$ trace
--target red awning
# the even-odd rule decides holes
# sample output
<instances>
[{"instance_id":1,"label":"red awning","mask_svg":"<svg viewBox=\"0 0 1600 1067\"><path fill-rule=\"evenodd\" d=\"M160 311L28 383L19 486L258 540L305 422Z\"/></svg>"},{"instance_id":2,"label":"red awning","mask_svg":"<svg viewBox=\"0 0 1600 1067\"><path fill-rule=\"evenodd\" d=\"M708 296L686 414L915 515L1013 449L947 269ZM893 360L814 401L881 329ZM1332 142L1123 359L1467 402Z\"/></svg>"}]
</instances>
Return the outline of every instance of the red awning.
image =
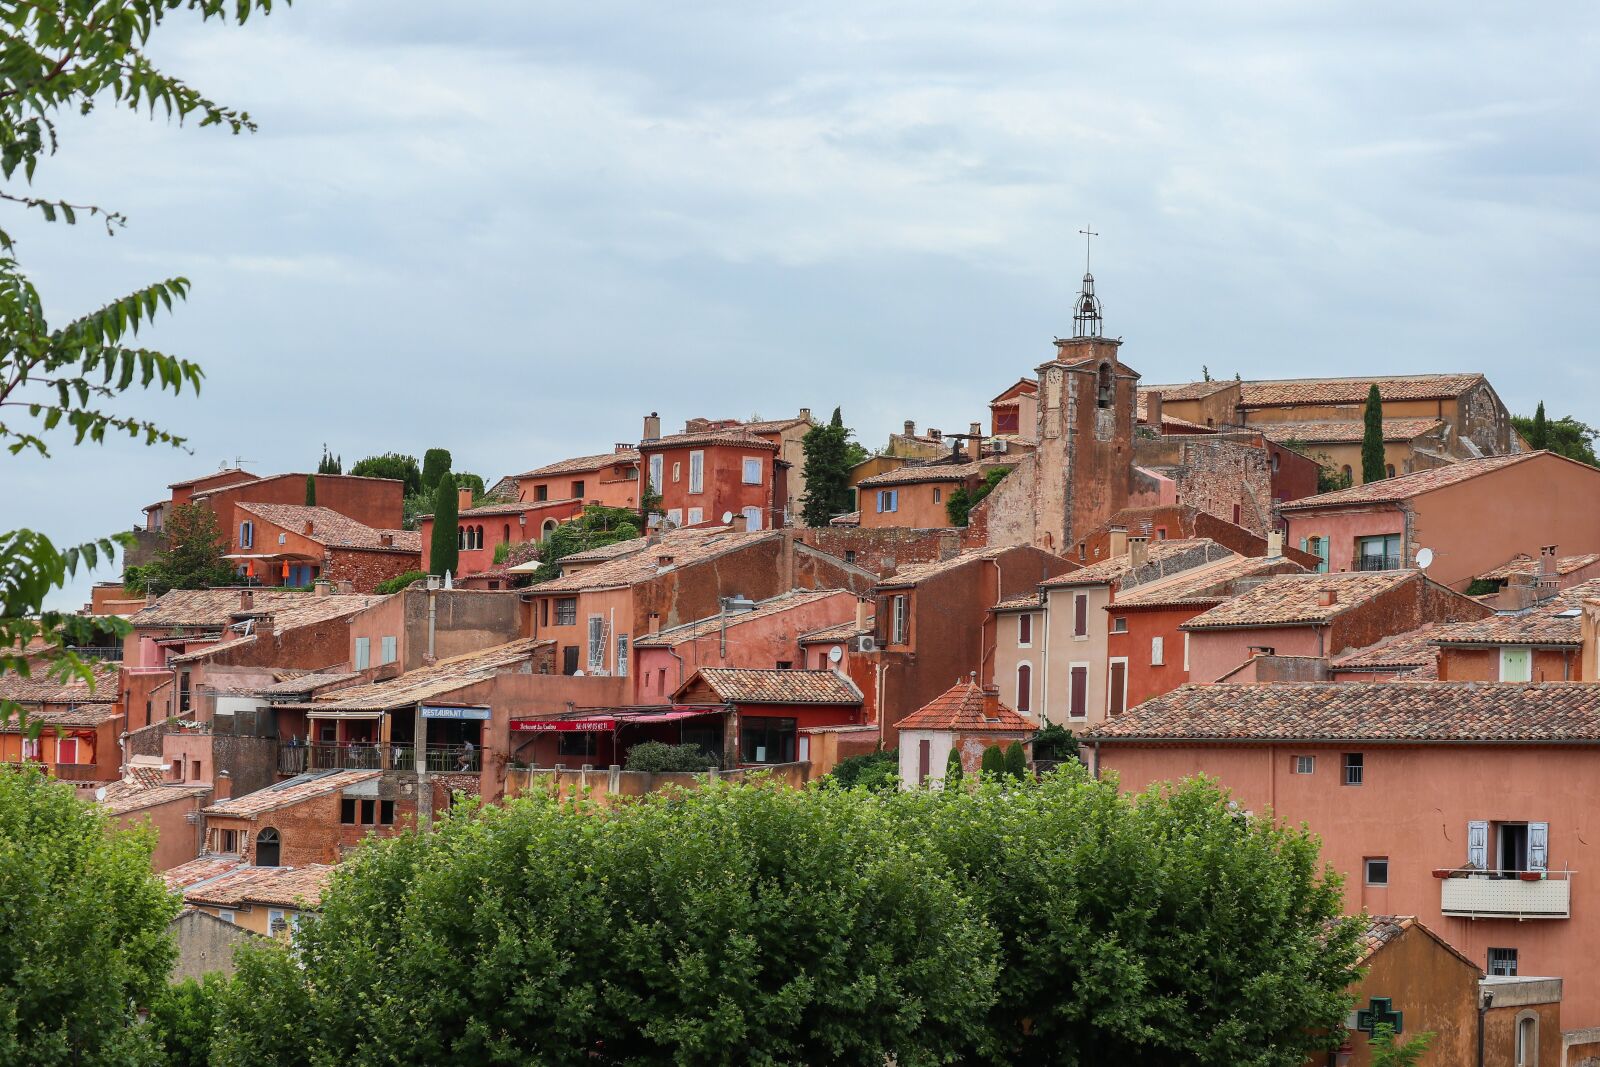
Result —
<instances>
[{"instance_id":1,"label":"red awning","mask_svg":"<svg viewBox=\"0 0 1600 1067\"><path fill-rule=\"evenodd\" d=\"M684 711L680 710L658 712L620 713L614 717L620 722L633 724L640 723L654 723L675 721L712 714L721 714L726 710L721 707L714 709Z\"/></svg>"},{"instance_id":2,"label":"red awning","mask_svg":"<svg viewBox=\"0 0 1600 1067\"><path fill-rule=\"evenodd\" d=\"M616 720L613 716L576 719L510 719L509 728L512 733L527 732L537 733L546 732L607 732L614 731L616 727Z\"/></svg>"}]
</instances>

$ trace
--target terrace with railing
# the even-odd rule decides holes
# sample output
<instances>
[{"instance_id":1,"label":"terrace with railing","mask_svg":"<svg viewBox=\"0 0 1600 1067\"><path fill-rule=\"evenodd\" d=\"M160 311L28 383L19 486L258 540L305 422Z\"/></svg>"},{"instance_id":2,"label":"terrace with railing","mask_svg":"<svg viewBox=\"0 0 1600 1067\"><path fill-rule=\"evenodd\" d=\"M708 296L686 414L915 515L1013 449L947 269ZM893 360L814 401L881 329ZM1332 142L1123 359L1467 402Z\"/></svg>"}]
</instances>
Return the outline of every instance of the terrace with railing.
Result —
<instances>
[{"instance_id":1,"label":"terrace with railing","mask_svg":"<svg viewBox=\"0 0 1600 1067\"><path fill-rule=\"evenodd\" d=\"M410 771L415 769L415 746L409 743L391 743L387 746L369 742L328 742L286 743L278 745L278 770L280 774L293 775L314 771L339 770L389 770ZM482 751L478 746L448 745L428 745L425 750L426 770L431 773L478 773L482 766Z\"/></svg>"},{"instance_id":2,"label":"terrace with railing","mask_svg":"<svg viewBox=\"0 0 1600 1067\"><path fill-rule=\"evenodd\" d=\"M1463 868L1434 871L1435 877L1441 879L1441 913L1447 916L1470 918L1562 919L1570 917L1572 871L1542 871L1486 870Z\"/></svg>"}]
</instances>

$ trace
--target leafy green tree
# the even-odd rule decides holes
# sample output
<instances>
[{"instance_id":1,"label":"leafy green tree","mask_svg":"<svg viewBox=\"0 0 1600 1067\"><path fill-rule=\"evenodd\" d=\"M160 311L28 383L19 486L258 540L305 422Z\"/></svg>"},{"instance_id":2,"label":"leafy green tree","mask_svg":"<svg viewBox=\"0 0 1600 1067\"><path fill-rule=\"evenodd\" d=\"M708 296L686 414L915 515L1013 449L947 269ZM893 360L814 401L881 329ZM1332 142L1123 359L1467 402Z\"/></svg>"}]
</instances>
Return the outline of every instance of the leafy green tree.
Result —
<instances>
[{"instance_id":1,"label":"leafy green tree","mask_svg":"<svg viewBox=\"0 0 1600 1067\"><path fill-rule=\"evenodd\" d=\"M1557 454L1594 466L1600 466L1594 447L1596 438L1600 431L1569 416L1554 420L1547 420L1542 431L1536 427L1538 412L1534 417L1512 416L1513 427L1534 448L1542 447ZM1542 433L1543 446L1534 444L1534 439Z\"/></svg>"},{"instance_id":2,"label":"leafy green tree","mask_svg":"<svg viewBox=\"0 0 1600 1067\"><path fill-rule=\"evenodd\" d=\"M1006 771L1004 752L998 745L986 747L980 760L980 771L983 778L990 781L995 780L1005 775Z\"/></svg>"},{"instance_id":3,"label":"leafy green tree","mask_svg":"<svg viewBox=\"0 0 1600 1067\"><path fill-rule=\"evenodd\" d=\"M342 474L342 460L330 453L326 444L324 444L323 453L316 472L318 474Z\"/></svg>"},{"instance_id":4,"label":"leafy green tree","mask_svg":"<svg viewBox=\"0 0 1600 1067\"><path fill-rule=\"evenodd\" d=\"M381 595L386 595L398 592L410 587L414 583L426 578L426 574L419 570L403 573L380 582L374 586L374 592Z\"/></svg>"},{"instance_id":5,"label":"leafy green tree","mask_svg":"<svg viewBox=\"0 0 1600 1067\"><path fill-rule=\"evenodd\" d=\"M859 786L874 792L899 788L898 755L891 751L879 751L872 753L849 757L839 761L825 779L830 784L847 789Z\"/></svg>"},{"instance_id":6,"label":"leafy green tree","mask_svg":"<svg viewBox=\"0 0 1600 1067\"><path fill-rule=\"evenodd\" d=\"M1365 407L1362 449L1362 484L1383 481L1387 476L1387 469L1385 461L1382 401L1378 385L1374 382L1370 387Z\"/></svg>"},{"instance_id":7,"label":"leafy green tree","mask_svg":"<svg viewBox=\"0 0 1600 1067\"><path fill-rule=\"evenodd\" d=\"M1034 737L1033 750L1036 760L1064 761L1078 758L1079 747L1076 735L1059 724L1054 722L1048 724Z\"/></svg>"},{"instance_id":8,"label":"leafy green tree","mask_svg":"<svg viewBox=\"0 0 1600 1067\"><path fill-rule=\"evenodd\" d=\"M1538 405L1526 438L1531 448L1535 450L1546 450L1549 446L1549 432L1544 404L1541 400Z\"/></svg>"},{"instance_id":9,"label":"leafy green tree","mask_svg":"<svg viewBox=\"0 0 1600 1067\"><path fill-rule=\"evenodd\" d=\"M959 748L953 745L947 759L944 778L944 788L949 789L959 788L964 775L964 771Z\"/></svg>"},{"instance_id":10,"label":"leafy green tree","mask_svg":"<svg viewBox=\"0 0 1600 1067\"><path fill-rule=\"evenodd\" d=\"M852 467L851 432L843 423L841 409L835 408L829 423L814 425L803 438L805 495L802 501L802 519L806 526L825 527L833 517L850 512L854 506L854 494L849 482Z\"/></svg>"},{"instance_id":11,"label":"leafy green tree","mask_svg":"<svg viewBox=\"0 0 1600 1067\"><path fill-rule=\"evenodd\" d=\"M195 589L236 584L239 580L235 570L222 558L230 544L214 512L203 504L189 503L172 508L165 525L167 543L142 572L143 582L135 591L158 595L173 589Z\"/></svg>"},{"instance_id":12,"label":"leafy green tree","mask_svg":"<svg viewBox=\"0 0 1600 1067\"><path fill-rule=\"evenodd\" d=\"M1007 748L1005 755L1005 767L1007 775L1020 782L1028 777L1028 770L1026 753L1020 742L1014 741Z\"/></svg>"},{"instance_id":13,"label":"leafy green tree","mask_svg":"<svg viewBox=\"0 0 1600 1067\"><path fill-rule=\"evenodd\" d=\"M967 1062L1050 1065L1179 1063L1209 1067L1298 1067L1337 1038L1353 1000L1348 988L1357 975L1361 921L1344 916L1340 878L1319 862L1317 841L1309 833L1238 813L1214 784L1200 780L1123 796L1112 782L1095 782L1081 765L1071 765L1023 785L985 780L975 791L897 793L892 806L908 842L937 851L965 886L975 907L1000 934L1000 972L988 1032L991 1043Z\"/></svg>"},{"instance_id":14,"label":"leafy green tree","mask_svg":"<svg viewBox=\"0 0 1600 1067\"><path fill-rule=\"evenodd\" d=\"M316 506L316 483L314 474L308 474L306 478L305 503L306 506Z\"/></svg>"},{"instance_id":15,"label":"leafy green tree","mask_svg":"<svg viewBox=\"0 0 1600 1067\"><path fill-rule=\"evenodd\" d=\"M181 906L151 870L153 831L113 831L95 806L78 800L71 785L50 780L35 768L14 770L0 764L0 1064L116 1065L151 1062L157 1049L148 1030L137 1024L136 1010L151 1003L163 989L177 952L166 928Z\"/></svg>"},{"instance_id":16,"label":"leafy green tree","mask_svg":"<svg viewBox=\"0 0 1600 1067\"><path fill-rule=\"evenodd\" d=\"M1413 1067L1420 1062L1430 1046L1435 1035L1430 1032L1423 1032L1400 1042L1392 1024L1381 1023L1374 1027L1370 1043L1372 1067Z\"/></svg>"},{"instance_id":17,"label":"leafy green tree","mask_svg":"<svg viewBox=\"0 0 1600 1067\"><path fill-rule=\"evenodd\" d=\"M455 573L459 566L459 507L457 487L453 476L447 471L440 478L434 490L433 524L429 558L430 573L441 576L447 572Z\"/></svg>"},{"instance_id":18,"label":"leafy green tree","mask_svg":"<svg viewBox=\"0 0 1600 1067\"><path fill-rule=\"evenodd\" d=\"M358 461L351 467L350 474L354 476L394 479L404 482L404 493L408 496L419 494L423 492L421 471L414 456L390 452L381 455L368 457Z\"/></svg>"},{"instance_id":19,"label":"leafy green tree","mask_svg":"<svg viewBox=\"0 0 1600 1067\"><path fill-rule=\"evenodd\" d=\"M424 454L421 473L421 491L426 492L433 492L441 477L452 468L452 457L449 450L440 448L427 449Z\"/></svg>"},{"instance_id":20,"label":"leafy green tree","mask_svg":"<svg viewBox=\"0 0 1600 1067\"><path fill-rule=\"evenodd\" d=\"M624 769L632 771L661 772L702 772L719 766L720 761L716 754L709 753L694 743L675 745L651 741L634 745L629 751Z\"/></svg>"},{"instance_id":21,"label":"leafy green tree","mask_svg":"<svg viewBox=\"0 0 1600 1067\"><path fill-rule=\"evenodd\" d=\"M157 993L150 1003L148 1021L151 1036L164 1052L164 1067L208 1067L212 1040L222 1002L228 990L228 979L213 972L198 980L190 978L169 986Z\"/></svg>"},{"instance_id":22,"label":"leafy green tree","mask_svg":"<svg viewBox=\"0 0 1600 1067\"><path fill-rule=\"evenodd\" d=\"M303 926L292 951L268 946L242 962L212 1052L217 1066L325 1063L744 1064L928 1065L959 1062L978 1044L993 995L995 936L927 851L908 842L885 803L867 803L855 792L709 783L704 788L660 793L608 809L542 795L520 797L504 807L453 810L431 833L373 841L343 865L322 901L322 917Z\"/></svg>"},{"instance_id":23,"label":"leafy green tree","mask_svg":"<svg viewBox=\"0 0 1600 1067\"><path fill-rule=\"evenodd\" d=\"M538 552L540 566L533 576L534 583L546 582L560 575L559 561L566 556L639 537L639 514L631 509L591 506L575 519L558 526L539 542Z\"/></svg>"},{"instance_id":24,"label":"leafy green tree","mask_svg":"<svg viewBox=\"0 0 1600 1067\"><path fill-rule=\"evenodd\" d=\"M988 496L999 482L1011 471L1010 467L993 467L984 473L982 481L975 487L969 490L963 485L950 493L946 501L947 516L953 526L964 527L968 524L970 511Z\"/></svg>"},{"instance_id":25,"label":"leafy green tree","mask_svg":"<svg viewBox=\"0 0 1600 1067\"><path fill-rule=\"evenodd\" d=\"M57 118L87 112L98 102L220 126L236 133L254 128L246 114L221 105L153 65L147 50L155 31L180 8L166 0L128 0L112 6L54 0L24 3L0 3L5 29L0 68L0 201L35 212L46 221L75 224L80 217L97 218L111 232L125 221L120 213L95 205L70 203L32 192L38 165L60 147ZM74 446L122 434L146 444L182 445L182 439L150 421L113 410L113 401L136 389L198 392L203 374L199 365L132 342L139 329L188 294L189 281L181 276L155 282L70 321L53 325L44 314L44 300L24 271L8 226L0 228L0 446L13 454L26 450L49 455L48 434L70 429ZM75 639L62 613L42 609L45 599L79 570L114 556L113 538L58 548L43 532L21 529L0 532L0 673L30 674L37 666L57 681L77 677L92 681L92 672L69 648ZM243 22L254 10L268 11L271 0L200 0L182 7L209 19ZM22 710L13 703L0 700L0 722Z\"/></svg>"}]
</instances>

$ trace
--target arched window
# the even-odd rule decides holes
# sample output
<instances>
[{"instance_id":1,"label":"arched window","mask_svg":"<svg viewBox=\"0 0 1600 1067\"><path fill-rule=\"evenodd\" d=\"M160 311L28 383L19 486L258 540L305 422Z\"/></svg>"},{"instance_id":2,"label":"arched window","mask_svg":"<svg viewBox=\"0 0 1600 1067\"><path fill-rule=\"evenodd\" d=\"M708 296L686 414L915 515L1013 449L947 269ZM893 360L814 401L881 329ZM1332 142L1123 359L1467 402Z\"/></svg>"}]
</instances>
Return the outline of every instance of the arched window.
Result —
<instances>
[{"instance_id":1,"label":"arched window","mask_svg":"<svg viewBox=\"0 0 1600 1067\"><path fill-rule=\"evenodd\" d=\"M1538 1017L1530 1012L1522 1014L1517 1020L1515 1038L1515 1067L1535 1067L1538 1063Z\"/></svg>"},{"instance_id":2,"label":"arched window","mask_svg":"<svg viewBox=\"0 0 1600 1067\"><path fill-rule=\"evenodd\" d=\"M458 549L466 549L467 545L467 529L464 527L458 527Z\"/></svg>"},{"instance_id":3,"label":"arched window","mask_svg":"<svg viewBox=\"0 0 1600 1067\"><path fill-rule=\"evenodd\" d=\"M1031 666L1027 664L1020 664L1017 669L1017 685L1016 710L1021 713L1028 713L1031 709Z\"/></svg>"},{"instance_id":4,"label":"arched window","mask_svg":"<svg viewBox=\"0 0 1600 1067\"><path fill-rule=\"evenodd\" d=\"M554 532L558 525L557 521L553 518L544 520L541 529L541 540Z\"/></svg>"},{"instance_id":5,"label":"arched window","mask_svg":"<svg viewBox=\"0 0 1600 1067\"><path fill-rule=\"evenodd\" d=\"M1396 470L1393 464L1386 464L1386 476L1391 479L1396 477Z\"/></svg>"},{"instance_id":6,"label":"arched window","mask_svg":"<svg viewBox=\"0 0 1600 1067\"><path fill-rule=\"evenodd\" d=\"M1344 465L1341 470L1342 476L1347 484L1353 484L1353 471L1351 465Z\"/></svg>"},{"instance_id":7,"label":"arched window","mask_svg":"<svg viewBox=\"0 0 1600 1067\"><path fill-rule=\"evenodd\" d=\"M255 865L263 867L276 867L280 865L280 834L275 828L268 827L261 830L256 839Z\"/></svg>"},{"instance_id":8,"label":"arched window","mask_svg":"<svg viewBox=\"0 0 1600 1067\"><path fill-rule=\"evenodd\" d=\"M1109 363L1102 363L1098 370L1097 406L1103 409L1113 407L1115 387L1113 372Z\"/></svg>"}]
</instances>

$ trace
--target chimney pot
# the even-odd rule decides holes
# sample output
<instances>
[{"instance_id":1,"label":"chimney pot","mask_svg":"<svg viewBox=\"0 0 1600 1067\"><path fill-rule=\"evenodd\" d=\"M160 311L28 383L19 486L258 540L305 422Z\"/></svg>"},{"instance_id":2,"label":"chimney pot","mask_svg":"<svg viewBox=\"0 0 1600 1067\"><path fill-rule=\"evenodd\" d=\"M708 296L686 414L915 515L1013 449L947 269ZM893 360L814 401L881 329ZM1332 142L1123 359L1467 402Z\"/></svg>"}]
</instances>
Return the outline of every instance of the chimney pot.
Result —
<instances>
[{"instance_id":1,"label":"chimney pot","mask_svg":"<svg viewBox=\"0 0 1600 1067\"><path fill-rule=\"evenodd\" d=\"M394 537L392 533L388 532L381 532L379 535L380 545L384 547L392 547L394 543Z\"/></svg>"},{"instance_id":2,"label":"chimney pot","mask_svg":"<svg viewBox=\"0 0 1600 1067\"><path fill-rule=\"evenodd\" d=\"M1145 536L1131 536L1127 539L1130 562L1133 567L1142 567L1148 560L1148 546L1149 538Z\"/></svg>"},{"instance_id":3,"label":"chimney pot","mask_svg":"<svg viewBox=\"0 0 1600 1067\"><path fill-rule=\"evenodd\" d=\"M914 420L904 420L904 435L910 437L915 436L915 429L916 425Z\"/></svg>"},{"instance_id":4,"label":"chimney pot","mask_svg":"<svg viewBox=\"0 0 1600 1067\"><path fill-rule=\"evenodd\" d=\"M267 614L256 617L254 624L253 631L258 638L272 636L275 632L275 621L273 615Z\"/></svg>"},{"instance_id":5,"label":"chimney pot","mask_svg":"<svg viewBox=\"0 0 1600 1067\"><path fill-rule=\"evenodd\" d=\"M1338 604L1338 594L1336 589L1330 588L1323 588L1319 594L1319 605L1325 607L1330 607Z\"/></svg>"},{"instance_id":6,"label":"chimney pot","mask_svg":"<svg viewBox=\"0 0 1600 1067\"><path fill-rule=\"evenodd\" d=\"M352 580L348 579L342 579L337 582L337 589L340 594L346 595L350 595L354 593L354 585Z\"/></svg>"},{"instance_id":7,"label":"chimney pot","mask_svg":"<svg viewBox=\"0 0 1600 1067\"><path fill-rule=\"evenodd\" d=\"M873 604L872 600L858 598L855 606L854 623L856 630L866 632L869 628L869 620Z\"/></svg>"},{"instance_id":8,"label":"chimney pot","mask_svg":"<svg viewBox=\"0 0 1600 1067\"><path fill-rule=\"evenodd\" d=\"M648 441L658 440L661 436L661 426L659 414L653 410L645 418L643 424L643 440Z\"/></svg>"},{"instance_id":9,"label":"chimney pot","mask_svg":"<svg viewBox=\"0 0 1600 1067\"><path fill-rule=\"evenodd\" d=\"M314 524L312 520L305 520L303 532L306 536L312 535L314 531Z\"/></svg>"},{"instance_id":10,"label":"chimney pot","mask_svg":"<svg viewBox=\"0 0 1600 1067\"><path fill-rule=\"evenodd\" d=\"M468 486L463 486L458 488L458 511L466 511L472 507L473 495L473 490Z\"/></svg>"},{"instance_id":11,"label":"chimney pot","mask_svg":"<svg viewBox=\"0 0 1600 1067\"><path fill-rule=\"evenodd\" d=\"M246 589L241 591L240 598L240 607L242 611L249 611L253 609L253 590Z\"/></svg>"},{"instance_id":12,"label":"chimney pot","mask_svg":"<svg viewBox=\"0 0 1600 1067\"><path fill-rule=\"evenodd\" d=\"M1109 537L1109 556L1113 558L1127 554L1129 546L1128 530L1125 526L1119 524L1110 526Z\"/></svg>"},{"instance_id":13,"label":"chimney pot","mask_svg":"<svg viewBox=\"0 0 1600 1067\"><path fill-rule=\"evenodd\" d=\"M659 567L670 567L675 557L671 554L663 553L657 555L657 562Z\"/></svg>"},{"instance_id":14,"label":"chimney pot","mask_svg":"<svg viewBox=\"0 0 1600 1067\"><path fill-rule=\"evenodd\" d=\"M1267 553L1267 558L1278 558L1282 556L1283 546L1283 535L1281 531L1277 530L1273 530L1268 534Z\"/></svg>"},{"instance_id":15,"label":"chimney pot","mask_svg":"<svg viewBox=\"0 0 1600 1067\"><path fill-rule=\"evenodd\" d=\"M808 407L801 407L799 411L799 418L808 422L811 420L811 409Z\"/></svg>"},{"instance_id":16,"label":"chimney pot","mask_svg":"<svg viewBox=\"0 0 1600 1067\"><path fill-rule=\"evenodd\" d=\"M927 432L929 437L934 441L942 441L942 431L939 429L930 427Z\"/></svg>"},{"instance_id":17,"label":"chimney pot","mask_svg":"<svg viewBox=\"0 0 1600 1067\"><path fill-rule=\"evenodd\" d=\"M1146 424L1160 434L1163 418L1164 397L1161 391L1157 390L1146 393Z\"/></svg>"}]
</instances>

